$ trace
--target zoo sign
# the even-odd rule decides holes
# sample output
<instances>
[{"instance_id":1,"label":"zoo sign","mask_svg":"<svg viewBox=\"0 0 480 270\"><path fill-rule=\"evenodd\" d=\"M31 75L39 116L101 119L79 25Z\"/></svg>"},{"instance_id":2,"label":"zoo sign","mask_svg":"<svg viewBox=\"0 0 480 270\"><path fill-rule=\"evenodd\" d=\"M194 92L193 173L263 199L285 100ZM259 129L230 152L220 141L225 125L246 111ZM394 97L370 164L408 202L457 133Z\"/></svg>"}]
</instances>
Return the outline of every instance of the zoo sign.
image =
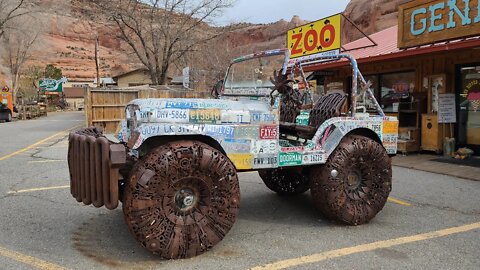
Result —
<instances>
[{"instance_id":1,"label":"zoo sign","mask_svg":"<svg viewBox=\"0 0 480 270\"><path fill-rule=\"evenodd\" d=\"M326 18L289 30L287 34L287 45L291 53L291 58L293 59L306 60L314 56L331 54L334 55L339 53L341 45L341 15L339 14Z\"/></svg>"},{"instance_id":2,"label":"zoo sign","mask_svg":"<svg viewBox=\"0 0 480 270\"><path fill-rule=\"evenodd\" d=\"M423 0L418 0L406 3L400 6L399 11L398 48L404 48L413 47L443 41L451 40L478 35L480 34L480 11L479 0L431 0L427 1Z\"/></svg>"}]
</instances>

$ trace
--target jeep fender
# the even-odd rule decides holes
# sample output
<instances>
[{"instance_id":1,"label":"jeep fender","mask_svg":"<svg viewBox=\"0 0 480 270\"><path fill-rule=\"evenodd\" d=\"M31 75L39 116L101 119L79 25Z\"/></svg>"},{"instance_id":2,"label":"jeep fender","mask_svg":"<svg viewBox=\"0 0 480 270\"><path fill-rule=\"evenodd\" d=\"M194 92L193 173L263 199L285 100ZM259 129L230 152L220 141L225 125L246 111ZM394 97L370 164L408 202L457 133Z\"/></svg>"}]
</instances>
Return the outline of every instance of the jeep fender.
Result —
<instances>
[{"instance_id":1,"label":"jeep fender","mask_svg":"<svg viewBox=\"0 0 480 270\"><path fill-rule=\"evenodd\" d=\"M349 134L361 135L372 139L384 146L388 154L395 154L397 150L398 126L398 120L394 117L379 117L359 118L342 117L338 118L333 118L324 122L317 131L313 139L313 142L324 150L328 156L336 149L343 137Z\"/></svg>"}]
</instances>

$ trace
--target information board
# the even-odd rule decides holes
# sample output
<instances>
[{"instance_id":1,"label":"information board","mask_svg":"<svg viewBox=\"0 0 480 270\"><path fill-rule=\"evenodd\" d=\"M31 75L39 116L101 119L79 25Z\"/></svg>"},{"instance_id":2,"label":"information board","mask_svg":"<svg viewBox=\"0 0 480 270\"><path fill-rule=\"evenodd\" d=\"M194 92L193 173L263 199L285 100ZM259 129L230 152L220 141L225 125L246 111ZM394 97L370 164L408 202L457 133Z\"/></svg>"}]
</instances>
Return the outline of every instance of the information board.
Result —
<instances>
[{"instance_id":1,"label":"information board","mask_svg":"<svg viewBox=\"0 0 480 270\"><path fill-rule=\"evenodd\" d=\"M438 99L438 122L441 123L456 123L456 109L455 94L439 94Z\"/></svg>"}]
</instances>

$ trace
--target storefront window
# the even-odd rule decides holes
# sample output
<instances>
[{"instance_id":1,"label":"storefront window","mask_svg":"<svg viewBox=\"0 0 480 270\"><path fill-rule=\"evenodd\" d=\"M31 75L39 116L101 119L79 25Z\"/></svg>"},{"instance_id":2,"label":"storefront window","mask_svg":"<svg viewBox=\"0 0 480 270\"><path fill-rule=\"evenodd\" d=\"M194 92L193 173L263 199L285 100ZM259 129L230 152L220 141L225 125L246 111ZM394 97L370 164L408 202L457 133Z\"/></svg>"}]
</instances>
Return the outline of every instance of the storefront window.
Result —
<instances>
[{"instance_id":1,"label":"storefront window","mask_svg":"<svg viewBox=\"0 0 480 270\"><path fill-rule=\"evenodd\" d=\"M380 76L380 103L385 112L398 112L399 103L403 100L409 99L410 93L414 93L415 83L415 72L404 72L401 73L384 74Z\"/></svg>"},{"instance_id":2,"label":"storefront window","mask_svg":"<svg viewBox=\"0 0 480 270\"><path fill-rule=\"evenodd\" d=\"M460 114L460 123L464 130L460 132L466 135L466 143L469 145L480 145L480 66L470 66L461 68L462 86L459 98Z\"/></svg>"}]
</instances>

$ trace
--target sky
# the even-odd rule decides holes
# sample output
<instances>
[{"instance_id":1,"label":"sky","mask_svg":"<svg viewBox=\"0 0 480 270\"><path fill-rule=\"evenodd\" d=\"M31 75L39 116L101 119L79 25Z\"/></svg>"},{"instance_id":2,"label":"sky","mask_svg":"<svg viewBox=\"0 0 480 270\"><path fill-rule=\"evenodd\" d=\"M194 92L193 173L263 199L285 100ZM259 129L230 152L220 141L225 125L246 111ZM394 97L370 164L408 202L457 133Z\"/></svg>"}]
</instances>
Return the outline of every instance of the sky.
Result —
<instances>
[{"instance_id":1,"label":"sky","mask_svg":"<svg viewBox=\"0 0 480 270\"><path fill-rule=\"evenodd\" d=\"M312 21L324 18L344 11L350 0L236 0L236 4L231 8L227 10L221 18L217 18L217 23L222 24L227 24L233 22L268 23L275 22L283 19L290 21L293 16L297 15L304 20Z\"/></svg>"}]
</instances>

